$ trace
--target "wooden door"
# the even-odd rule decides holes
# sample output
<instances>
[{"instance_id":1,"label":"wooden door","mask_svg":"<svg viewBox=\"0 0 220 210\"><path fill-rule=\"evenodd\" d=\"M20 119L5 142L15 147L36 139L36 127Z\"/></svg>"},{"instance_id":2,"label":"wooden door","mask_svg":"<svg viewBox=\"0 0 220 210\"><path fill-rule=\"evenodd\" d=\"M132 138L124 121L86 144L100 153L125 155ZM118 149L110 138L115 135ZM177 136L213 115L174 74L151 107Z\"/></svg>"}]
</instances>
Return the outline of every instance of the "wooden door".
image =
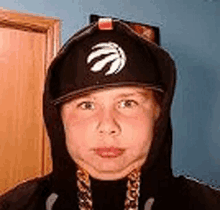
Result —
<instances>
[{"instance_id":1,"label":"wooden door","mask_svg":"<svg viewBox=\"0 0 220 210\"><path fill-rule=\"evenodd\" d=\"M41 17L2 10L0 12L0 194L6 191L17 184L21 182L38 176L42 176L51 171L51 165L49 145L43 124L42 105L42 98L44 81L47 67L59 48L59 19Z\"/></svg>"}]
</instances>

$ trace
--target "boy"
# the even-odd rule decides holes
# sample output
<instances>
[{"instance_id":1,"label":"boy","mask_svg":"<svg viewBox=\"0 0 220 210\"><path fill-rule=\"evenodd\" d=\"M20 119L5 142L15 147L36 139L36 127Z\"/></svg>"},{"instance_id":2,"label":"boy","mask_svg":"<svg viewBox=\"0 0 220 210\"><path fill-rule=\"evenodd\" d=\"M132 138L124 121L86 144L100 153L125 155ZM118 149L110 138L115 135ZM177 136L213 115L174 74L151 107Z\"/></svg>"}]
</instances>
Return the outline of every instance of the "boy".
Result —
<instances>
[{"instance_id":1,"label":"boy","mask_svg":"<svg viewBox=\"0 0 220 210\"><path fill-rule=\"evenodd\" d=\"M91 24L77 33L66 43L50 66L45 84L44 99L44 119L51 142L53 165L53 172L47 176L26 183L9 192L1 198L0 209L26 209L30 210L37 209L59 210L66 209L121 209L147 210L155 209L220 209L220 192L182 177L175 178L172 173L170 162L172 139L172 132L170 120L170 109L175 88L176 72L173 60L163 49L141 37L121 21L109 19L100 19L99 21Z\"/></svg>"}]
</instances>

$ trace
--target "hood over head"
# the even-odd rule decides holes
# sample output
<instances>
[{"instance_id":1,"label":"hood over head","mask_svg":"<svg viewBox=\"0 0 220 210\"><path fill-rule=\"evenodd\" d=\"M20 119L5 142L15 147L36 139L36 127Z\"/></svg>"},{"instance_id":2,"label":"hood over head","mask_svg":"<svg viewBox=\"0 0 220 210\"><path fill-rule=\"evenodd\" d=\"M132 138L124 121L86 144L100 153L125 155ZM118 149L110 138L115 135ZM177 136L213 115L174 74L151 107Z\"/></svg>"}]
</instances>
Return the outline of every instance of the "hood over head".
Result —
<instances>
[{"instance_id":1,"label":"hood over head","mask_svg":"<svg viewBox=\"0 0 220 210\"><path fill-rule=\"evenodd\" d=\"M53 170L52 174L54 179L55 188L61 190L64 186L68 186L70 182L75 182L75 176L76 166L67 150L65 142L65 134L60 112L60 104L72 99L77 95L92 90L109 87L126 86L139 86L153 89L162 95L161 104L161 114L155 125L154 137L148 158L142 168L142 180L144 184L148 180L156 180L150 183L158 183L158 180L163 180L172 175L170 161L172 141L172 132L170 118L170 110L175 87L176 73L174 62L167 52L157 45L147 40L138 34L125 23L118 20L111 20L109 24L112 24L112 30L104 30L99 22L92 23L75 34L68 41L61 49L49 67L46 79L43 100L43 113L46 126L51 145L51 153L53 161Z\"/></svg>"}]
</instances>

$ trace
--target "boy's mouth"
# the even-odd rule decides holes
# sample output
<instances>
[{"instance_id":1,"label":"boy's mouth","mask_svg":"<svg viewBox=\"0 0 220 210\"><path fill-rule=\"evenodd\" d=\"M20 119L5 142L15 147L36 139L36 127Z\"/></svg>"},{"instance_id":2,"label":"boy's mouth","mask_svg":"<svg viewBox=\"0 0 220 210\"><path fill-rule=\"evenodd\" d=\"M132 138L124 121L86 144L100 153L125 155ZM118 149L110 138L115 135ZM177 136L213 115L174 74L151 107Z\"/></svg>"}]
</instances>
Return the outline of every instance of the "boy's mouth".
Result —
<instances>
[{"instance_id":1,"label":"boy's mouth","mask_svg":"<svg viewBox=\"0 0 220 210\"><path fill-rule=\"evenodd\" d=\"M122 155L125 150L125 149L114 147L103 147L101 148L96 148L94 149L95 153L103 158L115 158L121 155Z\"/></svg>"}]
</instances>

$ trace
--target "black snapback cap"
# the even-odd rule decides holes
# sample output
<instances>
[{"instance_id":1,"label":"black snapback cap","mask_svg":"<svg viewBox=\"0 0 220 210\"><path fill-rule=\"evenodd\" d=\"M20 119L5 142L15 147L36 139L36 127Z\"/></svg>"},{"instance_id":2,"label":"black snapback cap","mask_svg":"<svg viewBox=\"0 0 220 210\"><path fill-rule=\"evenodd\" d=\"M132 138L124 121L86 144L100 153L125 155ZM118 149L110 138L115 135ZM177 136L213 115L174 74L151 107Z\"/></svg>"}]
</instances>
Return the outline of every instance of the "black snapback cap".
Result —
<instances>
[{"instance_id":1,"label":"black snapback cap","mask_svg":"<svg viewBox=\"0 0 220 210\"><path fill-rule=\"evenodd\" d=\"M149 41L145 39L132 30L128 25L118 20L113 20L109 18L102 18L98 21L91 24L74 35L63 47L49 68L51 71L51 85L50 89L52 93L53 99L52 103L56 105L70 100L76 95L84 93L88 91L109 87L128 86L141 86L154 89L163 92L163 85L161 82L161 77L154 58L148 46Z\"/></svg>"},{"instance_id":2,"label":"black snapback cap","mask_svg":"<svg viewBox=\"0 0 220 210\"><path fill-rule=\"evenodd\" d=\"M114 20L119 20L124 23L125 23L136 32L142 36L150 41L156 43L159 47L160 45L160 28L155 26L154 26L144 23L130 21L110 16L102 16L95 14L90 14L89 18L90 22L91 23L99 21L100 18L111 18Z\"/></svg>"}]
</instances>

